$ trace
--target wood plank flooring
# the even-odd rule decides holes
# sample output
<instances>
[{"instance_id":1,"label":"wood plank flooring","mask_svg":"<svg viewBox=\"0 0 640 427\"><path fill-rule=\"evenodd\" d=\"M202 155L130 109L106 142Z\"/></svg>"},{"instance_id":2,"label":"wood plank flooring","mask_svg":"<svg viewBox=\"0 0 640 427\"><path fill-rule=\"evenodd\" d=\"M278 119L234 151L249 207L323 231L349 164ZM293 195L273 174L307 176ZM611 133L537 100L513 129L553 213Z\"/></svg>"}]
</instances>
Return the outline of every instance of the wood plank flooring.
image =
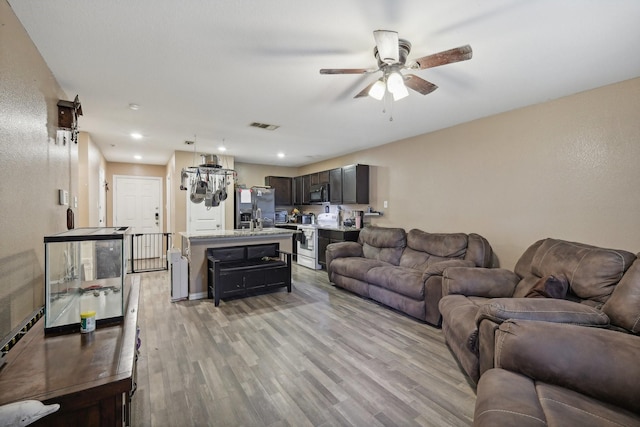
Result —
<instances>
[{"instance_id":1,"label":"wood plank flooring","mask_svg":"<svg viewBox=\"0 0 640 427\"><path fill-rule=\"evenodd\" d=\"M475 394L446 346L441 331L329 284L326 271L315 271L295 265L293 271L293 290L223 301L215 308L212 299L171 303L167 272L142 273L142 292L139 315L142 342L132 420L135 426L465 426L472 424Z\"/></svg>"}]
</instances>

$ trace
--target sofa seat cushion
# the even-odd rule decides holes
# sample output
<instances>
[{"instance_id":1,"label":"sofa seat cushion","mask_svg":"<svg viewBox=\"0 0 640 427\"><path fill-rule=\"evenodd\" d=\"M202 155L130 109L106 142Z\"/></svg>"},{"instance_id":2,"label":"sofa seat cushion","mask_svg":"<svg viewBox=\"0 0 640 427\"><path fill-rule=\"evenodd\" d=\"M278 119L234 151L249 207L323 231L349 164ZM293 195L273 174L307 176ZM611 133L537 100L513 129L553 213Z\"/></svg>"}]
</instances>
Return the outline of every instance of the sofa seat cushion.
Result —
<instances>
[{"instance_id":1,"label":"sofa seat cushion","mask_svg":"<svg viewBox=\"0 0 640 427\"><path fill-rule=\"evenodd\" d=\"M366 281L367 274L372 268L386 266L393 266L386 262L374 259L358 257L347 257L345 258L338 258L333 260L331 264L332 273L335 274L357 279L359 280Z\"/></svg>"},{"instance_id":2,"label":"sofa seat cushion","mask_svg":"<svg viewBox=\"0 0 640 427\"><path fill-rule=\"evenodd\" d=\"M519 425L517 426L567 425L569 419L571 425L595 426L606 425L640 425L640 415L603 402L565 388L533 380L525 376L502 369L491 369L482 376L478 385L476 407L474 417L474 426Z\"/></svg>"},{"instance_id":3,"label":"sofa seat cushion","mask_svg":"<svg viewBox=\"0 0 640 427\"><path fill-rule=\"evenodd\" d=\"M390 266L382 266L380 267L375 267L368 271L366 275L366 280L369 284L388 289L394 292L411 298L417 300L424 300L425 295L424 282L422 279L422 271L409 268Z\"/></svg>"}]
</instances>

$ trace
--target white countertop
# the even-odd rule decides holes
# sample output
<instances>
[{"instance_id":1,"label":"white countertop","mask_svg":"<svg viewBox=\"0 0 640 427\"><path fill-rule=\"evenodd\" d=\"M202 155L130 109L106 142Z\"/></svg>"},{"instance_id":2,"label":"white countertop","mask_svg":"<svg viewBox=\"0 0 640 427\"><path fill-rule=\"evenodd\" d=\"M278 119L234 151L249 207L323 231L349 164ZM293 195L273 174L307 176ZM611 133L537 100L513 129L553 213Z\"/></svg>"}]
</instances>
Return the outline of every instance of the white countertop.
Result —
<instances>
[{"instance_id":1,"label":"white countertop","mask_svg":"<svg viewBox=\"0 0 640 427\"><path fill-rule=\"evenodd\" d=\"M261 236L284 235L289 235L297 233L297 230L293 230L281 228L265 228L261 230L237 229L201 232L197 233L178 232L183 237L189 239L203 239L222 238L245 237Z\"/></svg>"}]
</instances>

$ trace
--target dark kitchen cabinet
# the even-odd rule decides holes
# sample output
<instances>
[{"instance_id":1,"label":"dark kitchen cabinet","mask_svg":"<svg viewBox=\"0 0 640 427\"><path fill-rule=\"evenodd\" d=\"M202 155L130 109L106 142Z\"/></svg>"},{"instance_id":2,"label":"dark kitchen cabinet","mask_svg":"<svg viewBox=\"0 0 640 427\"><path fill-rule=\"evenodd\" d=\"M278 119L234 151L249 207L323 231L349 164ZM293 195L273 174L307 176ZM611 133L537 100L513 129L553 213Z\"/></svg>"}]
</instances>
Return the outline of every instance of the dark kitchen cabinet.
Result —
<instances>
[{"instance_id":1,"label":"dark kitchen cabinet","mask_svg":"<svg viewBox=\"0 0 640 427\"><path fill-rule=\"evenodd\" d=\"M302 200L302 204L310 204L310 199L311 179L311 175L306 175L302 176L302 185L303 189Z\"/></svg>"},{"instance_id":2,"label":"dark kitchen cabinet","mask_svg":"<svg viewBox=\"0 0 640 427\"><path fill-rule=\"evenodd\" d=\"M289 177L269 176L265 176L265 185L271 187L275 189L275 206L289 206L293 205L293 178Z\"/></svg>"},{"instance_id":3,"label":"dark kitchen cabinet","mask_svg":"<svg viewBox=\"0 0 640 427\"><path fill-rule=\"evenodd\" d=\"M297 177L293 178L293 205L299 205L303 204L303 179L302 175Z\"/></svg>"},{"instance_id":4,"label":"dark kitchen cabinet","mask_svg":"<svg viewBox=\"0 0 640 427\"><path fill-rule=\"evenodd\" d=\"M360 230L338 230L318 229L318 263L326 268L326 249L329 244L338 242L349 241L357 242Z\"/></svg>"},{"instance_id":5,"label":"dark kitchen cabinet","mask_svg":"<svg viewBox=\"0 0 640 427\"><path fill-rule=\"evenodd\" d=\"M311 175L302 175L294 178L294 192L293 205L299 205L310 204Z\"/></svg>"},{"instance_id":6,"label":"dark kitchen cabinet","mask_svg":"<svg viewBox=\"0 0 640 427\"><path fill-rule=\"evenodd\" d=\"M313 185L317 185L329 183L329 171L320 171L322 172L313 173L309 175L310 179L310 184Z\"/></svg>"},{"instance_id":7,"label":"dark kitchen cabinet","mask_svg":"<svg viewBox=\"0 0 640 427\"><path fill-rule=\"evenodd\" d=\"M347 204L369 204L369 166L367 165L355 164L357 165L353 165L342 167L342 203Z\"/></svg>"},{"instance_id":8,"label":"dark kitchen cabinet","mask_svg":"<svg viewBox=\"0 0 640 427\"><path fill-rule=\"evenodd\" d=\"M309 196L311 185L322 184L329 183L329 202L332 204L369 204L369 166L357 164L301 176L293 178L293 205L310 204Z\"/></svg>"},{"instance_id":9,"label":"dark kitchen cabinet","mask_svg":"<svg viewBox=\"0 0 640 427\"><path fill-rule=\"evenodd\" d=\"M342 168L337 168L329 171L329 187L330 195L329 199L331 204L338 204L342 203Z\"/></svg>"},{"instance_id":10,"label":"dark kitchen cabinet","mask_svg":"<svg viewBox=\"0 0 640 427\"><path fill-rule=\"evenodd\" d=\"M319 174L318 173L314 173L309 175L310 177L310 184L313 185L317 185L321 183L319 178Z\"/></svg>"},{"instance_id":11,"label":"dark kitchen cabinet","mask_svg":"<svg viewBox=\"0 0 640 427\"><path fill-rule=\"evenodd\" d=\"M318 172L318 184L324 184L329 183L329 170L325 171Z\"/></svg>"}]
</instances>

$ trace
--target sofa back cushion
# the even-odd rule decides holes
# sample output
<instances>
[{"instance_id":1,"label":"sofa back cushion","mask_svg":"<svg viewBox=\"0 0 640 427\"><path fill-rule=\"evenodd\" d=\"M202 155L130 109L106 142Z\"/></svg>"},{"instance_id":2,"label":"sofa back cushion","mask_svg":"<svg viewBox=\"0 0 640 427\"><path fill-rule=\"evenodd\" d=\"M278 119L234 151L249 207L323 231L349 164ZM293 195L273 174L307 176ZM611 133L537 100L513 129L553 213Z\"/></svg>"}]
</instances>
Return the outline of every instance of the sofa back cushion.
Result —
<instances>
[{"instance_id":1,"label":"sofa back cushion","mask_svg":"<svg viewBox=\"0 0 640 427\"><path fill-rule=\"evenodd\" d=\"M472 261L478 267L494 267L494 257L492 249L488 241L483 237L475 233L470 233L468 236L468 244L464 258L465 260Z\"/></svg>"},{"instance_id":2,"label":"sofa back cushion","mask_svg":"<svg viewBox=\"0 0 640 427\"><path fill-rule=\"evenodd\" d=\"M621 327L636 334L640 334L640 259L636 259L615 288L612 294L601 309L609 316L611 324Z\"/></svg>"},{"instance_id":3,"label":"sofa back cushion","mask_svg":"<svg viewBox=\"0 0 640 427\"><path fill-rule=\"evenodd\" d=\"M468 241L467 235L462 233L429 233L416 229L411 229L407 235L407 246L400 259L400 266L423 270L429 265L441 261L451 259L463 259L467 249Z\"/></svg>"},{"instance_id":4,"label":"sofa back cushion","mask_svg":"<svg viewBox=\"0 0 640 427\"><path fill-rule=\"evenodd\" d=\"M374 259L384 261L395 265L399 264L400 258L407 242L406 233L403 228L391 228L370 226L365 228L360 231L358 241L363 246L363 254L365 258Z\"/></svg>"},{"instance_id":5,"label":"sofa back cushion","mask_svg":"<svg viewBox=\"0 0 640 427\"><path fill-rule=\"evenodd\" d=\"M635 259L635 255L627 251L601 248L589 245L549 238L541 242L532 258L530 273L539 278L551 275L564 277L569 284L570 290L578 299L598 304L606 302L617 284ZM523 288L519 285L518 290Z\"/></svg>"},{"instance_id":6,"label":"sofa back cushion","mask_svg":"<svg viewBox=\"0 0 640 427\"><path fill-rule=\"evenodd\" d=\"M540 246L545 240L545 239L538 241L534 243L526 249L522 256L518 260L513 271L521 278L531 275L531 264L534 256L537 250Z\"/></svg>"}]
</instances>

